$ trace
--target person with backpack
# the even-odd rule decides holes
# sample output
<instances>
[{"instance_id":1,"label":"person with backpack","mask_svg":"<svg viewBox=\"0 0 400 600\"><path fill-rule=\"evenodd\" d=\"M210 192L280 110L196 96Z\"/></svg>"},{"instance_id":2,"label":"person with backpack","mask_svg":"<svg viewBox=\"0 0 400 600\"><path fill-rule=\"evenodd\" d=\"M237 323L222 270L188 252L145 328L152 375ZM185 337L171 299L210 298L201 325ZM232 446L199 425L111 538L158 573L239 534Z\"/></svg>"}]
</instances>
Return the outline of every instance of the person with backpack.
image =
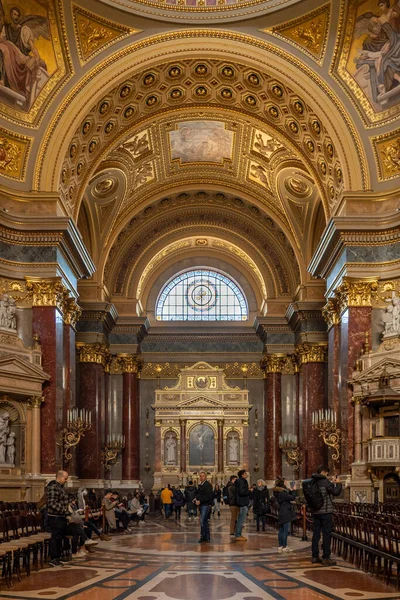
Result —
<instances>
[{"instance_id":1,"label":"person with backpack","mask_svg":"<svg viewBox=\"0 0 400 600\"><path fill-rule=\"evenodd\" d=\"M177 520L181 518L181 510L185 503L185 500L184 495L179 486L174 490L173 495L173 506L175 514L175 519Z\"/></svg>"},{"instance_id":2,"label":"person with backpack","mask_svg":"<svg viewBox=\"0 0 400 600\"><path fill-rule=\"evenodd\" d=\"M342 485L336 476L332 477L332 481L328 481L329 469L326 465L322 465L317 468L317 472L310 479L303 482L303 492L308 505L313 515L312 559L313 564L321 563L325 566L336 566L336 561L330 559L331 547L331 540L333 528L333 514L334 510L333 501L333 497L339 496L342 491ZM322 560L319 556L319 544L322 529Z\"/></svg>"},{"instance_id":3,"label":"person with backpack","mask_svg":"<svg viewBox=\"0 0 400 600\"><path fill-rule=\"evenodd\" d=\"M193 481L191 479L185 489L184 494L187 507L188 515L188 519L189 521L197 516L197 508L194 502L196 494L197 488L193 485Z\"/></svg>"},{"instance_id":4,"label":"person with backpack","mask_svg":"<svg viewBox=\"0 0 400 600\"><path fill-rule=\"evenodd\" d=\"M265 480L259 479L254 490L253 495L253 513L256 519L256 526L258 533L260 530L260 523L262 527L262 531L266 531L266 515L270 512L269 499L269 493Z\"/></svg>"},{"instance_id":5,"label":"person with backpack","mask_svg":"<svg viewBox=\"0 0 400 600\"><path fill-rule=\"evenodd\" d=\"M278 532L278 552L290 552L293 550L287 546L287 540L290 529L291 522L297 519L294 503L295 503L297 493L295 482L289 489L287 485L288 482L282 477L278 477L275 482L275 486L273 490L274 495L279 505L278 518L279 531Z\"/></svg>"},{"instance_id":6,"label":"person with backpack","mask_svg":"<svg viewBox=\"0 0 400 600\"><path fill-rule=\"evenodd\" d=\"M238 477L235 482L236 490L236 502L239 508L239 512L236 525L235 534L235 541L244 542L248 540L242 535L242 531L243 527L248 511L250 500L250 493L249 486L247 480L247 474L246 470L240 470L238 473Z\"/></svg>"},{"instance_id":7,"label":"person with backpack","mask_svg":"<svg viewBox=\"0 0 400 600\"><path fill-rule=\"evenodd\" d=\"M235 483L237 479L237 475L231 475L228 483L223 489L223 495L225 504L229 504L230 514L230 536L234 536L235 534L236 525L239 511L239 508L236 502L236 488Z\"/></svg>"}]
</instances>

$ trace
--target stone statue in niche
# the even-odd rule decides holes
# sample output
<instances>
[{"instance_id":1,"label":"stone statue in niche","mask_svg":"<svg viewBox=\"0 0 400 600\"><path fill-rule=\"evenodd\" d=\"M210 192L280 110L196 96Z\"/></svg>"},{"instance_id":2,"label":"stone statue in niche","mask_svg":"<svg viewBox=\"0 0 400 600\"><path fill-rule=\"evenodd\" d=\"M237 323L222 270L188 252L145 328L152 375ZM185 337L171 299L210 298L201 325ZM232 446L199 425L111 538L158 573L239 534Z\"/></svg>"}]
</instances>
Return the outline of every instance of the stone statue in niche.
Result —
<instances>
[{"instance_id":1,"label":"stone statue in niche","mask_svg":"<svg viewBox=\"0 0 400 600\"><path fill-rule=\"evenodd\" d=\"M231 436L229 440L229 462L231 463L238 464L239 462L239 440L237 436Z\"/></svg>"},{"instance_id":2,"label":"stone statue in niche","mask_svg":"<svg viewBox=\"0 0 400 600\"><path fill-rule=\"evenodd\" d=\"M171 465L175 465L176 463L176 439L171 435L173 434L169 434L165 441L166 459L165 463Z\"/></svg>"},{"instance_id":3,"label":"stone statue in niche","mask_svg":"<svg viewBox=\"0 0 400 600\"><path fill-rule=\"evenodd\" d=\"M0 299L0 328L11 329L16 331L17 327L16 312L16 306L15 299L11 297L7 294L3 294Z\"/></svg>"},{"instance_id":4,"label":"stone statue in niche","mask_svg":"<svg viewBox=\"0 0 400 600\"><path fill-rule=\"evenodd\" d=\"M10 416L7 411L3 410L0 414L0 464L6 464L6 458L7 442L10 432L10 426L9 424L10 420Z\"/></svg>"},{"instance_id":5,"label":"stone statue in niche","mask_svg":"<svg viewBox=\"0 0 400 600\"><path fill-rule=\"evenodd\" d=\"M6 463L10 465L14 465L15 463L15 456L16 450L15 446L16 442L16 435L13 431L9 435L6 443L7 447L6 459Z\"/></svg>"},{"instance_id":6,"label":"stone statue in niche","mask_svg":"<svg viewBox=\"0 0 400 600\"><path fill-rule=\"evenodd\" d=\"M400 298L393 293L390 303L386 309L384 314L382 318L384 325L383 338L390 336L400 335Z\"/></svg>"}]
</instances>

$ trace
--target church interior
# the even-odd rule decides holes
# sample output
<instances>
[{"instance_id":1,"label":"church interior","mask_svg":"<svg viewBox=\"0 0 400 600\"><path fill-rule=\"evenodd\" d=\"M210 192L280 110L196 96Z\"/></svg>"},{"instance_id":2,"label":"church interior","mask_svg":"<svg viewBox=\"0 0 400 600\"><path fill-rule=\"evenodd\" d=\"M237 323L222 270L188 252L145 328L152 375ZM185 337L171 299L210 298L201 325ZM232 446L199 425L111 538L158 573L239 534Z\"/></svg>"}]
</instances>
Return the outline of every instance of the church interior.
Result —
<instances>
[{"instance_id":1,"label":"church interior","mask_svg":"<svg viewBox=\"0 0 400 600\"><path fill-rule=\"evenodd\" d=\"M94 593L96 600L181 598L252 599L398 598L399 560L387 570L365 564L342 553L335 568L310 567L306 515L291 556L276 556L276 529L260 538L249 515L247 548L230 545L227 511L210 522L216 546L198 549L194 522L165 522L157 505L160 488L197 485L202 469L214 487L245 468L250 485L262 478L271 490L278 476L300 483L325 462L344 485L336 504L357 518L400 514L400 2L393 0L4 0L0 1L0 520L19 507L35 507L58 470L68 471L67 492L87 488L100 499L109 488L125 496L142 490L151 504L145 525L129 536L115 536L77 565L56 569L0 578L0 598L84 598ZM396 539L398 560L400 531L394 524L390 543ZM0 528L0 562L6 537ZM339 520L334 545L340 551Z\"/></svg>"}]
</instances>

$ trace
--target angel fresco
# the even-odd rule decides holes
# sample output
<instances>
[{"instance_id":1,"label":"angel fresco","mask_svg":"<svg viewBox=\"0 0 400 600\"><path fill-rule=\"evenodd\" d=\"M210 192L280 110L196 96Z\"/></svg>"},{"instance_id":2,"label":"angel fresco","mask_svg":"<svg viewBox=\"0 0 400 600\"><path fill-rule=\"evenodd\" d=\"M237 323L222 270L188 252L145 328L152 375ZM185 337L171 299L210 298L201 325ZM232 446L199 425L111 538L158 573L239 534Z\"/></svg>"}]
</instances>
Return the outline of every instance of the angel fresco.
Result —
<instances>
[{"instance_id":1,"label":"angel fresco","mask_svg":"<svg viewBox=\"0 0 400 600\"><path fill-rule=\"evenodd\" d=\"M356 70L352 74L355 79L367 96L375 110L379 111L400 101L400 11L399 0L379 0L376 4L376 10L358 14L353 34L353 40L352 47L357 50L353 59ZM359 12L371 6L371 2L364 2L361 6ZM349 70L354 71L354 67Z\"/></svg>"},{"instance_id":2,"label":"angel fresco","mask_svg":"<svg viewBox=\"0 0 400 600\"><path fill-rule=\"evenodd\" d=\"M28 112L36 98L50 77L46 63L40 55L36 45L37 39L42 38L51 41L48 20L45 16L30 14L25 16L18 6L12 6L7 15L2 1L0 0L0 99Z\"/></svg>"}]
</instances>

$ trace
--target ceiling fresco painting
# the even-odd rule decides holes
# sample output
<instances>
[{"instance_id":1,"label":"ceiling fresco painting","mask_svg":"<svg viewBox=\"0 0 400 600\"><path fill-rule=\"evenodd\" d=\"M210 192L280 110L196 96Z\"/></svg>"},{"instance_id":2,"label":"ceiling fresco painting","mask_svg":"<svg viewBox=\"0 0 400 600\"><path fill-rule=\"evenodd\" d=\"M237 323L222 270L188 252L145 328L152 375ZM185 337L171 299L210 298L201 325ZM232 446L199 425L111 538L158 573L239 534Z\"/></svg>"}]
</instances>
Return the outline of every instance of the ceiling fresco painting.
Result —
<instances>
[{"instance_id":1,"label":"ceiling fresco painting","mask_svg":"<svg viewBox=\"0 0 400 600\"><path fill-rule=\"evenodd\" d=\"M395 118L399 113L400 95L400 5L396 2L387 1L377 2L373 0L352 0L346 4L345 27L341 50L337 56L338 74L352 95L363 116L371 123L375 123Z\"/></svg>"},{"instance_id":2,"label":"ceiling fresco painting","mask_svg":"<svg viewBox=\"0 0 400 600\"><path fill-rule=\"evenodd\" d=\"M233 132L225 129L225 123L217 121L186 121L188 122L178 123L178 129L169 133L171 153L172 160L178 159L181 163L202 162L212 162L221 163L225 159L231 160L232 156L233 140Z\"/></svg>"},{"instance_id":3,"label":"ceiling fresco painting","mask_svg":"<svg viewBox=\"0 0 400 600\"><path fill-rule=\"evenodd\" d=\"M51 98L55 90L68 72L61 42L61 22L58 12L58 3L50 0L26 0L22 1L0 0L0 23L1 27L0 46L1 67L0 80L0 108L3 113L13 118L29 123L33 122L41 109Z\"/></svg>"}]
</instances>

